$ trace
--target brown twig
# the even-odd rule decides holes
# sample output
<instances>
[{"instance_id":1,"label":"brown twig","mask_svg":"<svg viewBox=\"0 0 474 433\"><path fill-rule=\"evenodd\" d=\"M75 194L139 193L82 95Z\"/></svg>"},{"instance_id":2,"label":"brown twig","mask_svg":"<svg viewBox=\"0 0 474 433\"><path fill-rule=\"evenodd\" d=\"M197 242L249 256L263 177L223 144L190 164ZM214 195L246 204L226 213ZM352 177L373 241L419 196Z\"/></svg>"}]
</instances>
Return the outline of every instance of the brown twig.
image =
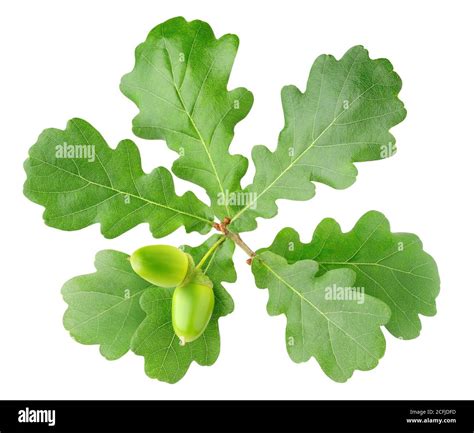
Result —
<instances>
[{"instance_id":1,"label":"brown twig","mask_svg":"<svg viewBox=\"0 0 474 433\"><path fill-rule=\"evenodd\" d=\"M249 257L246 262L250 265L252 263L252 259L257 255L242 239L238 234L231 231L227 228L231 221L230 217L225 217L221 223L214 223L214 228L219 231L223 233L226 237L230 239L244 251Z\"/></svg>"}]
</instances>

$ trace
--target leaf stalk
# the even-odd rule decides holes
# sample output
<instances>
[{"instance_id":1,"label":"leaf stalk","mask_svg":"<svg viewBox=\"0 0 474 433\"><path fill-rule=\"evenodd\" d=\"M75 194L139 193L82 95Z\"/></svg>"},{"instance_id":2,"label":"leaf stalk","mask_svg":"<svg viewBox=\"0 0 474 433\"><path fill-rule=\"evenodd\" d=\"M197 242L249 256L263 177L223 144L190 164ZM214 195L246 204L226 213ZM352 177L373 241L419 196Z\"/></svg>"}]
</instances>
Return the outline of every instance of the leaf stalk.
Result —
<instances>
[{"instance_id":1,"label":"leaf stalk","mask_svg":"<svg viewBox=\"0 0 474 433\"><path fill-rule=\"evenodd\" d=\"M201 259L198 264L197 264L195 269L200 269L217 248L226 240L226 236L222 236L215 242Z\"/></svg>"}]
</instances>

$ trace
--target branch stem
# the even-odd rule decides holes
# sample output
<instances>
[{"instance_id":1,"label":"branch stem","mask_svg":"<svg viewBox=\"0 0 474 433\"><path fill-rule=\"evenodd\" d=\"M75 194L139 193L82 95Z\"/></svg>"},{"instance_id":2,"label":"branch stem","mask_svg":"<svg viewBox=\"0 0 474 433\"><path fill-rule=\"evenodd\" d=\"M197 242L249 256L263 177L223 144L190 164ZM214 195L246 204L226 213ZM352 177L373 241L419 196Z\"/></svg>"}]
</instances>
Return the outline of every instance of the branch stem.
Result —
<instances>
[{"instance_id":1,"label":"branch stem","mask_svg":"<svg viewBox=\"0 0 474 433\"><path fill-rule=\"evenodd\" d=\"M237 245L251 258L255 257L256 253L245 243L237 233L234 233L226 229L224 233L226 237L230 239Z\"/></svg>"}]
</instances>

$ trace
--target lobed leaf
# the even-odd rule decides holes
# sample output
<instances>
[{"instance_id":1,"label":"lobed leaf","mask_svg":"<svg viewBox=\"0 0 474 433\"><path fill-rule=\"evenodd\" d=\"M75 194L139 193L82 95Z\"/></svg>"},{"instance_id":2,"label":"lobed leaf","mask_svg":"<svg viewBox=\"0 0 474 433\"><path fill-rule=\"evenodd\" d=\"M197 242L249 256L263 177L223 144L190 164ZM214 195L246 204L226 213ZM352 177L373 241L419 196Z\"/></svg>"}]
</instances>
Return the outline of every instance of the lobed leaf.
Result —
<instances>
[{"instance_id":1,"label":"lobed leaf","mask_svg":"<svg viewBox=\"0 0 474 433\"><path fill-rule=\"evenodd\" d=\"M101 353L106 359L113 360L119 358L129 351L131 340L138 326L145 319L145 314L139 304L140 296L152 286L133 272L128 259L128 255L117 251L103 250L96 255L95 265L98 272L92 274L75 277L65 283L62 289L63 297L68 306L63 322L65 327L76 341L83 344L99 344Z\"/></svg>"},{"instance_id":2,"label":"lobed leaf","mask_svg":"<svg viewBox=\"0 0 474 433\"><path fill-rule=\"evenodd\" d=\"M232 217L236 207L232 202L232 194L241 190L240 181L248 168L248 160L242 156L229 154L229 148L236 124L248 114L253 102L253 96L247 89L239 88L228 92L227 85L238 46L238 36L228 34L217 40L209 24L199 20L188 22L183 17L177 17L160 24L150 32L145 42L136 48L134 69L121 80L121 91L136 104L140 111L133 121L133 131L137 136L148 139L164 139L169 147L180 155L173 165L172 171L179 177L195 183L205 189L211 200L213 210L219 218Z\"/></svg>"},{"instance_id":3,"label":"lobed leaf","mask_svg":"<svg viewBox=\"0 0 474 433\"><path fill-rule=\"evenodd\" d=\"M287 316L286 339L288 353L294 362L304 362L313 357L317 360L324 372L332 379L339 382L344 382L350 378L355 370L369 370L374 368L385 351L385 340L380 327L389 321L390 311L386 304L379 300L370 296L364 296L362 302L355 296L355 292L352 288L355 280L355 273L349 269L336 269L316 278L318 264L311 260L302 260L289 265L284 258L269 251L259 253L253 261L252 268L258 288L269 288L268 312L271 316L282 314ZM328 292L333 286L347 291L353 299L328 298Z\"/></svg>"},{"instance_id":4,"label":"lobed leaf","mask_svg":"<svg viewBox=\"0 0 474 433\"><path fill-rule=\"evenodd\" d=\"M286 258L290 264L302 260L309 259L317 261L320 267L319 276L332 269L351 268L356 274L355 286L364 288L365 292L385 302L391 309L391 319L385 326L394 336L405 339L411 339L417 337L422 329L419 315L432 316L436 314L435 300L439 292L440 282L436 264L432 257L423 250L422 242L416 235L407 233L392 233L388 221L382 213L371 211L362 216L350 232L343 234L337 222L332 219L325 219L316 227L311 241L306 244L300 241L298 233L289 227L279 232L269 250Z\"/></svg>"},{"instance_id":5,"label":"lobed leaf","mask_svg":"<svg viewBox=\"0 0 474 433\"><path fill-rule=\"evenodd\" d=\"M208 326L202 336L193 342L184 346L180 345L171 325L171 303L173 288L163 288L151 285L136 274L131 267L128 255L117 251L107 250L97 253L95 264L97 271L92 274L74 277L63 286L62 293L68 308L64 316L64 326L75 340L83 344L99 344L101 355L110 360L118 359L131 349L137 354L145 357L145 370L150 377L174 384L183 377L194 360L201 365L212 365L217 359L220 349L220 338L217 320L233 311L233 300L222 285L223 281L232 282L237 279L232 260L234 244L226 240L211 256L203 270L213 283L215 302L214 311ZM184 247L185 251L189 253L197 263L218 239L220 235L214 235L198 247Z\"/></svg>"},{"instance_id":6,"label":"lobed leaf","mask_svg":"<svg viewBox=\"0 0 474 433\"><path fill-rule=\"evenodd\" d=\"M286 123L280 134L277 149L273 152L264 146L253 147L252 156L256 170L253 183L245 189L245 193L252 198L233 218L232 227L239 232L256 228L256 217L271 218L277 214L277 199L308 200L316 194L313 182L320 182L339 189L346 188L355 182L357 171L354 162L377 160L393 155L395 151L395 139L389 130L405 118L406 110L397 96L401 88L401 80L387 59L370 59L367 50L360 46L352 47L339 61L329 55L319 56L313 64L304 94L296 86L285 86L282 91L282 102Z\"/></svg>"},{"instance_id":7,"label":"lobed leaf","mask_svg":"<svg viewBox=\"0 0 474 433\"><path fill-rule=\"evenodd\" d=\"M203 270L213 283L213 288L215 296L215 305L212 317L204 333L196 340L183 346L179 345L179 340L173 330L171 319L171 304L173 289L166 289L155 287L146 291L141 299L141 307L146 313L146 317L137 330L132 342L132 350L145 358L145 371L148 376L165 382L174 383L180 380L186 373L190 365L194 361L201 365L212 365L217 359L220 349L220 340L218 324L218 319L233 311L233 300L222 285L223 281L232 282L236 281L236 274L233 266L232 257L235 246L231 241L226 240L211 256ZM194 248L186 247L185 251L192 255L196 264L219 238L219 235L214 235L201 245Z\"/></svg>"},{"instance_id":8,"label":"lobed leaf","mask_svg":"<svg viewBox=\"0 0 474 433\"><path fill-rule=\"evenodd\" d=\"M41 134L36 144L31 147L25 166L27 177L24 187L24 194L32 201L45 207L44 220L49 226L65 230L78 230L95 223L100 223L102 234L108 238L114 238L141 223L148 223L154 237L163 237L183 225L187 232L194 231L205 233L211 229L213 216L209 208L190 191L180 197L176 195L171 174L164 167L159 167L149 174L145 174L142 169L139 152L135 144L129 140L121 141L116 149L111 149L97 130L84 120L73 119L68 122L65 130L47 129Z\"/></svg>"}]
</instances>

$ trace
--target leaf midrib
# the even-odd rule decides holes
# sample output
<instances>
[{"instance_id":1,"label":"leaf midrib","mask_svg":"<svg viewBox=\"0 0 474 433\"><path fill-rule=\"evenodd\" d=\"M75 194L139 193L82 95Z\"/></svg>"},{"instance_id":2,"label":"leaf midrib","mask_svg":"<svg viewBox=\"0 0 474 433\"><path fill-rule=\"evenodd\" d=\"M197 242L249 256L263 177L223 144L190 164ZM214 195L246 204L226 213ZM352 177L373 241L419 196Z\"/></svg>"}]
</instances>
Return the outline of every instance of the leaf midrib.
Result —
<instances>
[{"instance_id":1,"label":"leaf midrib","mask_svg":"<svg viewBox=\"0 0 474 433\"><path fill-rule=\"evenodd\" d=\"M313 303L308 299L301 294L298 290L289 283L269 266L264 260L260 258L261 263L280 281L285 285L302 300L309 304L312 308L316 310L327 322L331 324L338 329L345 335L352 340L355 344L361 348L370 356L376 360L378 360L377 356L373 354L343 329L339 326L333 321L321 310ZM363 314L362 312L357 314Z\"/></svg>"},{"instance_id":2,"label":"leaf midrib","mask_svg":"<svg viewBox=\"0 0 474 433\"><path fill-rule=\"evenodd\" d=\"M170 71L172 76L172 80L173 86L180 102L184 110L194 129L197 134L202 145L209 160L220 190L224 197L225 195L223 185L219 175L214 161L209 151L208 146L204 139L191 114L187 108L184 102L181 92L180 88L177 86L172 65L171 57L167 45L167 40L164 33L164 28L162 28L162 35L164 43L164 47L170 64ZM199 97L203 84L211 70L214 63L214 61L210 67L203 82L199 91L198 96ZM229 206L225 202L225 206L228 216L231 217ZM195 105L197 102L196 98Z\"/></svg>"},{"instance_id":3,"label":"leaf midrib","mask_svg":"<svg viewBox=\"0 0 474 433\"><path fill-rule=\"evenodd\" d=\"M77 177L91 185L92 185L112 191L119 194L127 195L152 205L160 207L168 210L174 212L191 217L192 218L197 219L210 225L214 224L209 220L201 217L169 206L164 205L159 203L145 198L139 195L134 194L130 192L120 190L116 188L95 182L88 179L79 174L65 169L59 166L50 163L50 162L34 157L30 156L30 159L35 160L67 173L69 175ZM40 191L43 193L48 194L48 191ZM63 192L67 194L67 191Z\"/></svg>"},{"instance_id":4,"label":"leaf midrib","mask_svg":"<svg viewBox=\"0 0 474 433\"><path fill-rule=\"evenodd\" d=\"M244 213L255 203L256 203L261 196L265 194L268 190L272 188L276 182L290 170L291 170L296 163L310 150L314 147L320 138L332 127L342 114L346 114L353 104L358 100L366 93L376 85L376 83L374 83L357 97L349 104L347 109L343 109L329 124L308 146L308 147L293 160L290 163L277 177L254 198L252 202L244 207L234 216L233 221L237 220Z\"/></svg>"},{"instance_id":5,"label":"leaf midrib","mask_svg":"<svg viewBox=\"0 0 474 433\"><path fill-rule=\"evenodd\" d=\"M134 298L142 293L149 288L154 286L151 285L139 290L131 296L127 298L120 297L120 301L105 310L102 311L96 315L90 317L84 321L79 323L68 329L70 332L77 328L77 327L81 327L93 320L97 319L101 317L107 313L129 301L131 302ZM78 292L66 294L66 296L71 296L78 294L95 293L99 293L103 295L114 297L119 297L119 296L112 294L101 292L82 291Z\"/></svg>"}]
</instances>

